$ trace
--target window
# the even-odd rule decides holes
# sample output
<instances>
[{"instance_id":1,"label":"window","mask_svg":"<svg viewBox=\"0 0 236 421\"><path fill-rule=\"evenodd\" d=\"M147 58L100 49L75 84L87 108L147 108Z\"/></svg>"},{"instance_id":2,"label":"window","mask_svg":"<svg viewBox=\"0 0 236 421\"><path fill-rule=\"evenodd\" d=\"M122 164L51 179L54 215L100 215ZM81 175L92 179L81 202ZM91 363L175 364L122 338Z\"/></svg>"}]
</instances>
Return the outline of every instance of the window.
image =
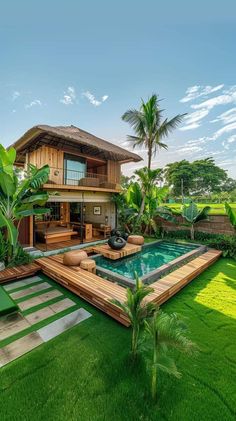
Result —
<instances>
[{"instance_id":1,"label":"window","mask_svg":"<svg viewBox=\"0 0 236 421\"><path fill-rule=\"evenodd\" d=\"M74 185L78 185L80 179L85 177L86 173L86 160L83 158L65 154L64 163L64 184Z\"/></svg>"},{"instance_id":2,"label":"window","mask_svg":"<svg viewBox=\"0 0 236 421\"><path fill-rule=\"evenodd\" d=\"M60 203L58 202L47 202L44 206L44 207L49 209L49 213L41 215L36 215L35 218L35 222L46 221L60 221Z\"/></svg>"}]
</instances>

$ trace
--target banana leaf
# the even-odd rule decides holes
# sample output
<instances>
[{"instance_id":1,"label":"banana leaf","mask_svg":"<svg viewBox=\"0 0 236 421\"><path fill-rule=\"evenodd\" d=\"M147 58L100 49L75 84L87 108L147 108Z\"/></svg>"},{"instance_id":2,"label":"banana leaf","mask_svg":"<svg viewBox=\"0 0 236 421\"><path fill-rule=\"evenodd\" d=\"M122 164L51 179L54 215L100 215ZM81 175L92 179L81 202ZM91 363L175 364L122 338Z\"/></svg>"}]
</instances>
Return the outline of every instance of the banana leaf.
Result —
<instances>
[{"instance_id":1,"label":"banana leaf","mask_svg":"<svg viewBox=\"0 0 236 421\"><path fill-rule=\"evenodd\" d=\"M236 229L236 212L226 201L225 205L225 209L228 216L230 220L231 225Z\"/></svg>"}]
</instances>

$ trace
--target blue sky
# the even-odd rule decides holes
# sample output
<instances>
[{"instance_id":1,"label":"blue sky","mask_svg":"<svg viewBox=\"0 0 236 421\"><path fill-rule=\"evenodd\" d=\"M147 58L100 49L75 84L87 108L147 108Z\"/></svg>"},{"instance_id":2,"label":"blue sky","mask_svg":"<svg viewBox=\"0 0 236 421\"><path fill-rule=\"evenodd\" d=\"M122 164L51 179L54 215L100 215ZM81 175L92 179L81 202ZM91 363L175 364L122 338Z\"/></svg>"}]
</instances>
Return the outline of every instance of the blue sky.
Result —
<instances>
[{"instance_id":1,"label":"blue sky","mask_svg":"<svg viewBox=\"0 0 236 421\"><path fill-rule=\"evenodd\" d=\"M227 169L230 175L236 177L236 56L235 51L236 29L236 4L234 0L215 1L159 0L113 0L55 1L10 0L1 4L0 27L0 50L1 54L0 77L0 142L7 146L35 124L66 125L73 124L115 143L127 148L126 135L131 133L129 126L120 120L121 115L129 108L138 107L141 97L145 99L154 92L159 94L168 117L187 111L188 115L181 128L175 131L168 140L169 150L160 152L152 161L155 168L183 158L192 160L213 155L218 164ZM130 174L137 165L130 164L124 167L124 172ZM145 158L146 152L142 149L139 154Z\"/></svg>"}]
</instances>

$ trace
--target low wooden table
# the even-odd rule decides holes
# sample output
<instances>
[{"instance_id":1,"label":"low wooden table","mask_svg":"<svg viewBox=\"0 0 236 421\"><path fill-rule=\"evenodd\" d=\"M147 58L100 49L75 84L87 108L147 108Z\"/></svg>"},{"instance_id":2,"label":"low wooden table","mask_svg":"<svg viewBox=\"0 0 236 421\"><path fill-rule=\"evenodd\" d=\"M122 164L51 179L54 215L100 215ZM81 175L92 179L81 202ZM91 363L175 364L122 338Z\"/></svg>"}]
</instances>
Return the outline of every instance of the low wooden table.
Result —
<instances>
[{"instance_id":1,"label":"low wooden table","mask_svg":"<svg viewBox=\"0 0 236 421\"><path fill-rule=\"evenodd\" d=\"M112 250L108 244L97 245L92 248L95 253L102 254L103 256L112 260L115 260L120 259L126 256L134 254L141 251L141 246L136 245L127 243L123 249L119 250Z\"/></svg>"}]
</instances>

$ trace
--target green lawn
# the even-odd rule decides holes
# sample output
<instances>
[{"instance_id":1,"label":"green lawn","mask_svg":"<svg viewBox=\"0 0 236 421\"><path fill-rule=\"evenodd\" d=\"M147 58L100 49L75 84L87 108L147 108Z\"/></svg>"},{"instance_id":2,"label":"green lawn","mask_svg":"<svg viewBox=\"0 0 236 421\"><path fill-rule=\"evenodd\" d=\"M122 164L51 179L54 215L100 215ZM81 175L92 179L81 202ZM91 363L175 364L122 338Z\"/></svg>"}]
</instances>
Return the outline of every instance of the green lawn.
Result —
<instances>
[{"instance_id":1,"label":"green lawn","mask_svg":"<svg viewBox=\"0 0 236 421\"><path fill-rule=\"evenodd\" d=\"M0 420L7 421L136 421L183 421L216 420L233 421L235 405L232 394L235 390L236 362L236 352L234 348L236 334L235 323L235 284L236 262L229 259L222 259L195 280L162 307L168 312L178 312L186 317L191 328L191 338L199 345L201 352L193 359L183 356L177 356L177 365L184 375L180 380L161 374L159 381L159 402L154 406L149 396L149 379L141 361L137 367L132 366L127 355L130 341L130 331L77 298L77 302L92 313L93 317L67 332L12 363L0 371Z\"/></svg>"},{"instance_id":2,"label":"green lawn","mask_svg":"<svg viewBox=\"0 0 236 421\"><path fill-rule=\"evenodd\" d=\"M197 205L199 208L199 209L204 207L205 206L211 206L211 209L210 214L215 215L225 215L225 209L224 204L208 203L203 203L205 204L199 203L197 203ZM182 206L182 204L178 203L174 203L170 204L168 203L163 205L170 207L172 209L176 209L178 212ZM231 205L236 211L236 203L232 203Z\"/></svg>"}]
</instances>

